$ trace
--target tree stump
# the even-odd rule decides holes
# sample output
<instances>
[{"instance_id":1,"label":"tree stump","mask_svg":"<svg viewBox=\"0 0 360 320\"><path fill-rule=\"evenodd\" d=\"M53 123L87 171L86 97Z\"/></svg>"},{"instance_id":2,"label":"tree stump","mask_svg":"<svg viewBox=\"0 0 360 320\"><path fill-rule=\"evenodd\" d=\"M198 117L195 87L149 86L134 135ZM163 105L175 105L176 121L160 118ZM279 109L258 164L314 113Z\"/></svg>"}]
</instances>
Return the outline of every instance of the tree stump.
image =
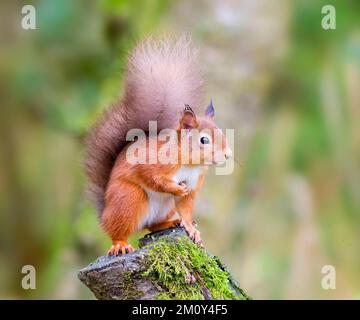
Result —
<instances>
[{"instance_id":1,"label":"tree stump","mask_svg":"<svg viewBox=\"0 0 360 320\"><path fill-rule=\"evenodd\" d=\"M175 227L148 234L138 241L140 248L133 253L115 257L103 256L78 272L78 277L94 294L97 299L106 300L133 299L143 300L168 299L250 299L234 279L228 270L217 257L211 255L190 240L182 227Z\"/></svg>"}]
</instances>

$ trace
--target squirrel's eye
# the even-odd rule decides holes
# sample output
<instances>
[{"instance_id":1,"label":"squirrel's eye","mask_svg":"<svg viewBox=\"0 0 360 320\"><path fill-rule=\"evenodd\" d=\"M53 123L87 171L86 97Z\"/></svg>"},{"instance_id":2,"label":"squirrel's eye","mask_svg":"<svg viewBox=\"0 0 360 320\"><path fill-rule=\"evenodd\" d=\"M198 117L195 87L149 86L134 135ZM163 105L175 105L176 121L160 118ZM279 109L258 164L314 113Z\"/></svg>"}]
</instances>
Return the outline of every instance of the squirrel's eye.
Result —
<instances>
[{"instance_id":1,"label":"squirrel's eye","mask_svg":"<svg viewBox=\"0 0 360 320\"><path fill-rule=\"evenodd\" d=\"M209 144L210 142L209 138L204 136L200 138L200 143L203 144Z\"/></svg>"}]
</instances>

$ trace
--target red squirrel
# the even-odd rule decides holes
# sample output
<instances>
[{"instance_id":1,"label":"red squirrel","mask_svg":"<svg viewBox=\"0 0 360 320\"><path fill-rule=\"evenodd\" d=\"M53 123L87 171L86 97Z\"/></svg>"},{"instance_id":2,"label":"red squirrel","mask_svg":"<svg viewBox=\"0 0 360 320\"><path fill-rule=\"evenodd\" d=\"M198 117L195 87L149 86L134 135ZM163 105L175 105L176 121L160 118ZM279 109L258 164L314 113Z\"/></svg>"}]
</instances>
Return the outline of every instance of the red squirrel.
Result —
<instances>
[{"instance_id":1,"label":"red squirrel","mask_svg":"<svg viewBox=\"0 0 360 320\"><path fill-rule=\"evenodd\" d=\"M125 89L122 99L108 109L97 123L91 128L86 141L87 148L85 164L90 193L96 204L99 214L101 227L111 237L112 245L107 254L116 255L134 252L133 248L128 242L128 237L135 232L146 228L152 231L168 228L177 224L183 226L192 240L197 244L202 245L200 233L196 228L192 219L194 202L198 192L202 186L208 165L222 162L232 156L225 135L215 144L215 130L219 130L214 121L214 109L212 101L207 108L204 116L200 116L193 111L192 107L201 105L203 98L203 80L197 62L198 52L192 47L189 39L181 37L175 40L166 38L159 39L149 38L137 45L129 57L125 77ZM158 162L154 164L133 163L127 159L127 151L132 142L128 142L126 138L128 131L134 128L149 131L149 121L156 121L158 130L169 128L176 130L177 146L174 150L180 155L182 151L182 135L194 130L198 132L190 147L190 154L195 147L200 150L199 162L165 164ZM148 135L142 151L148 154L152 145ZM164 142L159 142L156 146L158 152ZM210 147L212 152L203 152ZM201 134L205 128L208 133Z\"/></svg>"}]
</instances>

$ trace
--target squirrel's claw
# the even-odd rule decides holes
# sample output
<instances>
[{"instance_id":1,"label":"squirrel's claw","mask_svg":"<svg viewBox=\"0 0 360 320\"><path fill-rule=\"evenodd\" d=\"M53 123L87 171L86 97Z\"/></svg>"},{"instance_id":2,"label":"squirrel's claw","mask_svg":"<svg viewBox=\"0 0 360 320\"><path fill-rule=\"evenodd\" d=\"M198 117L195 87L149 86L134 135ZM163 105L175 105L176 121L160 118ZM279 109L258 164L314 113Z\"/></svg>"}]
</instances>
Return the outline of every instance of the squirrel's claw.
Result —
<instances>
[{"instance_id":1,"label":"squirrel's claw","mask_svg":"<svg viewBox=\"0 0 360 320\"><path fill-rule=\"evenodd\" d=\"M127 253L131 253L134 252L134 248L131 245L124 241L113 241L113 244L109 250L108 253L109 256L114 256L123 255Z\"/></svg>"},{"instance_id":2,"label":"squirrel's claw","mask_svg":"<svg viewBox=\"0 0 360 320\"><path fill-rule=\"evenodd\" d=\"M181 220L180 225L180 226L184 227L188 234L190 239L195 243L201 247L204 247L201 238L200 233L194 226L192 222L188 222L184 220Z\"/></svg>"},{"instance_id":3,"label":"squirrel's claw","mask_svg":"<svg viewBox=\"0 0 360 320\"><path fill-rule=\"evenodd\" d=\"M180 188L179 195L180 196L182 197L187 195L189 194L189 190L186 184L184 183L186 182L180 182L179 185Z\"/></svg>"}]
</instances>

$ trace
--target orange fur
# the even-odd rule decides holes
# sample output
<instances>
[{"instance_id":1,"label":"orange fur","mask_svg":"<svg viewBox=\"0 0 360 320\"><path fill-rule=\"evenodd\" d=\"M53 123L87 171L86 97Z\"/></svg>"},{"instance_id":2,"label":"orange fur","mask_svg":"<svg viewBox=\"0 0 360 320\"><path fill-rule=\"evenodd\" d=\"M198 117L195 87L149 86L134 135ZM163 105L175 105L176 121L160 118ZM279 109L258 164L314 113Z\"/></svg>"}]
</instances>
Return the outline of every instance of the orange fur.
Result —
<instances>
[{"instance_id":1,"label":"orange fur","mask_svg":"<svg viewBox=\"0 0 360 320\"><path fill-rule=\"evenodd\" d=\"M148 227L148 229L152 232L169 228L177 225L180 224L181 220L177 219L178 220L166 220L166 221L154 224Z\"/></svg>"},{"instance_id":2,"label":"orange fur","mask_svg":"<svg viewBox=\"0 0 360 320\"><path fill-rule=\"evenodd\" d=\"M181 163L182 156L181 135L180 129L188 130L193 128L210 130L209 138L215 141L214 132L217 127L214 122L214 109L211 101L203 118L196 116L191 107L199 107L203 101L203 80L197 62L198 52L192 48L189 39L182 37L178 39L148 39L138 45L129 57L125 76L124 95L116 104L107 110L101 119L92 127L86 140L87 145L85 166L88 179L88 189L98 209L101 227L111 237L113 244L108 254L122 254L134 250L127 243L128 236L144 227L154 231L171 225L176 212L180 215L180 224L184 227L195 242L201 243L200 234L193 225L192 212L195 199L204 179L209 157L214 157L214 153L226 155L227 146L225 136L222 143L215 144L210 155L202 151L200 155L200 164L196 164L191 161L186 165ZM150 120L156 120L158 131L169 128L177 129L177 151L178 164L132 164L125 156L130 145L126 138L128 131L135 128L145 131L149 130ZM151 146L150 142L153 137L146 136L146 144L140 152L148 157ZM191 187L181 180L184 176L189 178ZM164 142L159 142L156 148L160 148ZM195 139L198 146L200 136ZM192 159L192 148L188 158Z\"/></svg>"},{"instance_id":3,"label":"orange fur","mask_svg":"<svg viewBox=\"0 0 360 320\"><path fill-rule=\"evenodd\" d=\"M203 184L207 167L203 164L194 165L189 163L190 167L200 166L201 170L195 188L189 191L186 185L176 183L173 178L182 166L182 164L163 164L159 163L153 164L131 164L126 159L126 149L125 147L118 157L111 173L109 183L106 191L105 202L105 208L101 220L101 226L110 236L114 243L121 241L127 241L127 238L133 233L140 230L140 226L149 208L149 200L145 190L151 190L159 193L170 194L174 196L174 205L163 219L164 220L144 226L151 230L158 230L175 224L170 220L176 212L180 215L180 222L197 243L201 243L200 234L193 225L193 207L196 196ZM180 120L182 127L186 119L186 127L190 123L198 129L215 129L213 121L199 118L193 119L189 119L189 114L185 114ZM181 151L180 129L178 132L178 147L177 151L180 155ZM145 148L149 150L150 146L148 137ZM159 143L156 147L160 148L163 143ZM202 155L201 162L202 164L205 160ZM148 156L148 150L143 150Z\"/></svg>"}]
</instances>

